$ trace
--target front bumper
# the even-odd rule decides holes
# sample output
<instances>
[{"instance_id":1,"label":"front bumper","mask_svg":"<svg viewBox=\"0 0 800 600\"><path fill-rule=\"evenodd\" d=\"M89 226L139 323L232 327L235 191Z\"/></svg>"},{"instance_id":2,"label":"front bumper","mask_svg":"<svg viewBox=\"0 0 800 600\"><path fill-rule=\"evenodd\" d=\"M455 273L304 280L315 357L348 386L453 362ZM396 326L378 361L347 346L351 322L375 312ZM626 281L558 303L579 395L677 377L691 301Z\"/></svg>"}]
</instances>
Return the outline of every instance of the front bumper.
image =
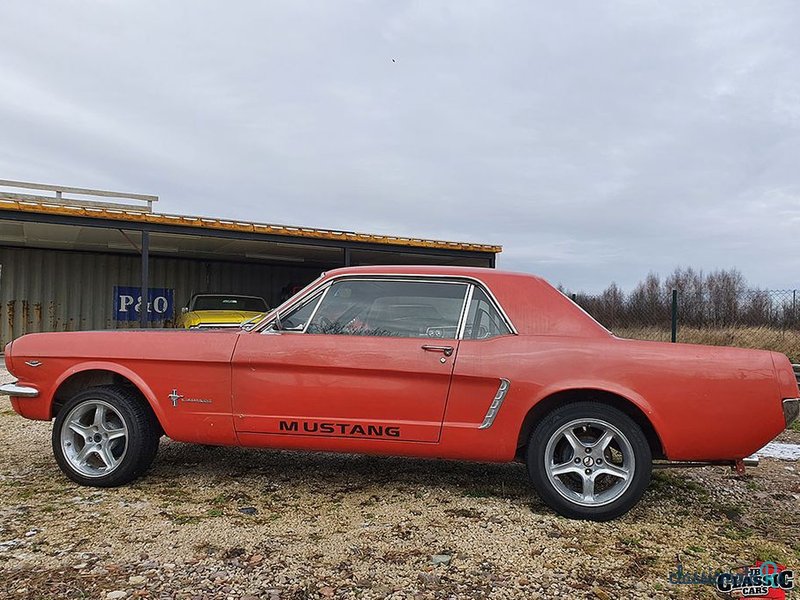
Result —
<instances>
[{"instance_id":1,"label":"front bumper","mask_svg":"<svg viewBox=\"0 0 800 600\"><path fill-rule=\"evenodd\" d=\"M789 398L783 400L782 407L787 429L797 418L800 413L800 398Z\"/></svg>"},{"instance_id":2,"label":"front bumper","mask_svg":"<svg viewBox=\"0 0 800 600\"><path fill-rule=\"evenodd\" d=\"M27 398L34 398L39 395L39 391L35 388L27 386L19 386L16 381L6 384L0 385L0 395L7 395L12 397Z\"/></svg>"}]
</instances>

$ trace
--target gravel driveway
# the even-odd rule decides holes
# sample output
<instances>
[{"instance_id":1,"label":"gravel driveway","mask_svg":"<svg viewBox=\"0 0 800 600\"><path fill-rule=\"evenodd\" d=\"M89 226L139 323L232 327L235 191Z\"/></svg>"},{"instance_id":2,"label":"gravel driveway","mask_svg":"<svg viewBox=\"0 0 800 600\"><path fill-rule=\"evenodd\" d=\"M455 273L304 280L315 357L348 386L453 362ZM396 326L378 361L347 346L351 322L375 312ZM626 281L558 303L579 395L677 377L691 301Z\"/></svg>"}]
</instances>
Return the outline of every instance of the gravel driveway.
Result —
<instances>
[{"instance_id":1,"label":"gravel driveway","mask_svg":"<svg viewBox=\"0 0 800 600\"><path fill-rule=\"evenodd\" d=\"M736 566L762 557L800 568L800 536L797 510L800 505L800 463L768 458L744 477L735 477L728 468L658 471L640 505L619 521L604 524L570 521L554 515L532 494L522 465L489 465L452 462L203 447L163 440L152 473L132 486L101 491L72 484L58 471L50 450L50 424L23 420L13 412L7 399L0 399L0 596L11 598L521 598L717 597L709 587L670 585L667 578L679 556L687 570ZM799 444L800 432L785 432L780 440ZM11 379L0 370L0 383Z\"/></svg>"}]
</instances>

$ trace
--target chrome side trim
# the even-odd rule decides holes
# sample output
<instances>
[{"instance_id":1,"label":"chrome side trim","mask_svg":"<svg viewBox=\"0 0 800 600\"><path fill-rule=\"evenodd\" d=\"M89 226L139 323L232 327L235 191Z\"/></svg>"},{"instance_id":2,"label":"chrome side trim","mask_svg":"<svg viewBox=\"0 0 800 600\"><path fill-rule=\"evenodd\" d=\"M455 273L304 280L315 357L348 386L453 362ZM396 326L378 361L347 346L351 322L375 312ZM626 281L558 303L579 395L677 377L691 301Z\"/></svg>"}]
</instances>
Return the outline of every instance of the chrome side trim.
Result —
<instances>
[{"instance_id":1,"label":"chrome side trim","mask_svg":"<svg viewBox=\"0 0 800 600\"><path fill-rule=\"evenodd\" d=\"M497 392L488 410L482 423L477 429L488 429L493 423L505 398L510 387L510 380L501 377Z\"/></svg>"},{"instance_id":2,"label":"chrome side trim","mask_svg":"<svg viewBox=\"0 0 800 600\"><path fill-rule=\"evenodd\" d=\"M24 386L19 386L16 381L0 386L0 395L6 395L14 397L29 398L34 398L38 396L39 392L36 388Z\"/></svg>"},{"instance_id":3,"label":"chrome side trim","mask_svg":"<svg viewBox=\"0 0 800 600\"><path fill-rule=\"evenodd\" d=\"M29 360L31 361L26 361L25 364L31 367L38 367L44 364L40 361L36 360Z\"/></svg>"},{"instance_id":4,"label":"chrome side trim","mask_svg":"<svg viewBox=\"0 0 800 600\"><path fill-rule=\"evenodd\" d=\"M475 288L475 284L470 284L467 291L462 309L462 312L460 316L458 330L457 328L455 339L459 340L463 339L464 334L466 327L469 310Z\"/></svg>"},{"instance_id":5,"label":"chrome side trim","mask_svg":"<svg viewBox=\"0 0 800 600\"><path fill-rule=\"evenodd\" d=\"M316 304L302 330L302 333L306 333L311 322L312 322L320 308L322 303L326 297L331 287L332 286L327 286L322 293L316 303Z\"/></svg>"}]
</instances>

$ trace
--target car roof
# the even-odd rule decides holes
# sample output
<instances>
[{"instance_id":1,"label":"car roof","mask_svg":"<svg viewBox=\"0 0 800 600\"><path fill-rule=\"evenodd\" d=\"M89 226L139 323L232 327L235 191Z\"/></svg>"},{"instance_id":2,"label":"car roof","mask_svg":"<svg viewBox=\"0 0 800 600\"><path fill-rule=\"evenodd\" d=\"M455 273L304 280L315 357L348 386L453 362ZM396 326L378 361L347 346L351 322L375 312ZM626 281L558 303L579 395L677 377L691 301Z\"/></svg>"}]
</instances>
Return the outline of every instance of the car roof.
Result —
<instances>
[{"instance_id":1,"label":"car roof","mask_svg":"<svg viewBox=\"0 0 800 600\"><path fill-rule=\"evenodd\" d=\"M211 297L213 296L220 297L249 298L254 298L263 300L264 298L258 296L237 294L215 293L202 293L198 294L194 294L191 298L204 297Z\"/></svg>"},{"instance_id":2,"label":"car roof","mask_svg":"<svg viewBox=\"0 0 800 600\"><path fill-rule=\"evenodd\" d=\"M482 280L508 276L517 277L521 276L541 280L538 276L528 273L522 273L483 267L448 266L434 265L374 265L372 266L364 266L346 267L329 270L324 274L326 278L350 274L375 275L406 275L410 276L421 275L431 275L461 277L470 277Z\"/></svg>"}]
</instances>

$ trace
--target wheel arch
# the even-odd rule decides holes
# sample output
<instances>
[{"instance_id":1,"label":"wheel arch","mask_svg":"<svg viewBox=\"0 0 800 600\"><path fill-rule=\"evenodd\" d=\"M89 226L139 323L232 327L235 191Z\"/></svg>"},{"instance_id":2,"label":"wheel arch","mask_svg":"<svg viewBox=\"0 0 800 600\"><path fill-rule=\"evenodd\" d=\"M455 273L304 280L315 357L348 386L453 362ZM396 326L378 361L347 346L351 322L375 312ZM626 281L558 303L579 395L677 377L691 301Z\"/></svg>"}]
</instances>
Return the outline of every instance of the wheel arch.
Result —
<instances>
[{"instance_id":1,"label":"wheel arch","mask_svg":"<svg viewBox=\"0 0 800 600\"><path fill-rule=\"evenodd\" d=\"M163 432L164 428L164 416L163 411L156 401L153 392L141 378L133 371L115 363L100 362L84 363L63 374L55 384L50 406L50 418L54 418L58 413L63 405L79 391L88 387L93 387L105 385L118 385L131 388L137 398L152 412Z\"/></svg>"},{"instance_id":2,"label":"wheel arch","mask_svg":"<svg viewBox=\"0 0 800 600\"><path fill-rule=\"evenodd\" d=\"M533 404L526 414L519 431L517 443L517 458L523 457L532 431L541 419L555 408L567 404L588 400L614 407L631 417L642 430L648 442L654 459L666 458L666 450L661 437L646 410L638 403L631 399L632 394L624 394L599 387L590 387L563 389L549 393Z\"/></svg>"}]
</instances>

